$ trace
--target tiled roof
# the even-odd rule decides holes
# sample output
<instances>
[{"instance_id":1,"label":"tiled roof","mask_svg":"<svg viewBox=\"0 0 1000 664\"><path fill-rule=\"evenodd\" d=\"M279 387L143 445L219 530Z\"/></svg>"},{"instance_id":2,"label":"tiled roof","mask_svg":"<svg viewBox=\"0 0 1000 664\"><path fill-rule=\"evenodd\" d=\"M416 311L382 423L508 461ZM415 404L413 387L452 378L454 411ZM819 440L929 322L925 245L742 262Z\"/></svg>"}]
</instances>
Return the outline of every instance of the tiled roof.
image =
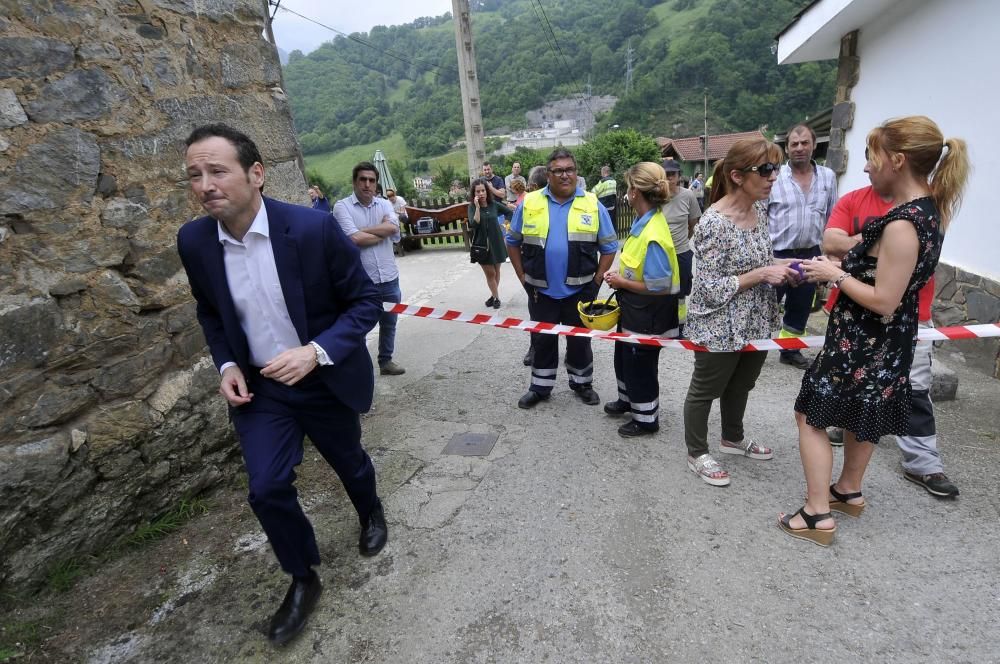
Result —
<instances>
[{"instance_id":1,"label":"tiled roof","mask_svg":"<svg viewBox=\"0 0 1000 664\"><path fill-rule=\"evenodd\" d=\"M700 136L674 139L663 137L656 138L663 157L671 156L674 152L679 160L696 162L704 160L704 149ZM731 146L738 140L746 138L765 138L761 130L709 136L708 160L713 161L724 158Z\"/></svg>"}]
</instances>

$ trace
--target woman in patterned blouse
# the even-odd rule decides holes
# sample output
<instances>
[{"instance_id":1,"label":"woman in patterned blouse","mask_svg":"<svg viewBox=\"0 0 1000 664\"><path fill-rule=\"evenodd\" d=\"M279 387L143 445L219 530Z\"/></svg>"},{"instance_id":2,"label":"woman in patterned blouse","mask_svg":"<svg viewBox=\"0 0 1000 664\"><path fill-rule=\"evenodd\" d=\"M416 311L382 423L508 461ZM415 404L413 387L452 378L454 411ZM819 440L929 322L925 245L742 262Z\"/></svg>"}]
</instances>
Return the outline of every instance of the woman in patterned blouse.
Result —
<instances>
[{"instance_id":1,"label":"woman in patterned blouse","mask_svg":"<svg viewBox=\"0 0 1000 664\"><path fill-rule=\"evenodd\" d=\"M714 400L719 399L722 425L720 452L761 460L773 458L773 450L744 436L743 417L749 395L765 361L766 352L738 352L750 339L769 338L779 327L778 308L773 286L798 283L798 273L789 267L790 261L774 260L765 205L783 156L780 147L763 139L743 139L733 144L726 157L715 164L710 208L703 214L692 239L696 268L688 309L688 338L710 349L695 354L695 364L684 407L685 438L688 468L711 486L728 486L731 477L708 452L708 417Z\"/></svg>"}]
</instances>

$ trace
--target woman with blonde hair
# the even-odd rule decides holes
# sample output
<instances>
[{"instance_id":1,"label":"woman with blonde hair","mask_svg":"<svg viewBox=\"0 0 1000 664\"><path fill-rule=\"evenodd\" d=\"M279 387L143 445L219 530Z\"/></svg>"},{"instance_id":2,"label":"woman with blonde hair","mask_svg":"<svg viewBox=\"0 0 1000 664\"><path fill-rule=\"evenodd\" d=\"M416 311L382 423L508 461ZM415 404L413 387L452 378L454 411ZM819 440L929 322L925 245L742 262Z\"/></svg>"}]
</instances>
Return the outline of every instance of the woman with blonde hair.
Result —
<instances>
[{"instance_id":1,"label":"woman with blonde hair","mask_svg":"<svg viewBox=\"0 0 1000 664\"><path fill-rule=\"evenodd\" d=\"M910 371L918 325L917 293L933 274L939 258L944 231L958 207L969 171L966 143L960 139L945 139L936 124L925 116L911 116L888 121L868 134L865 167L875 191L902 203L862 228L862 239L839 263L821 257L801 264L809 281L833 283L841 290L830 316L823 348L805 374L795 407L800 440L800 454L807 485L806 503L797 513L779 515L778 524L788 535L828 546L837 528L830 509L858 517L866 506L860 487L867 465L881 435L906 435L911 400ZM833 459L825 428L833 426L844 428L844 462L839 479L831 485Z\"/></svg>"},{"instance_id":2,"label":"woman with blonde hair","mask_svg":"<svg viewBox=\"0 0 1000 664\"><path fill-rule=\"evenodd\" d=\"M620 310L619 331L673 337L678 337L678 295L680 291L680 273L670 229L661 209L670 199L669 185L663 168L658 163L640 162L625 173L626 196L637 215L621 251L619 273L608 271L604 279L616 292ZM631 413L631 419L617 429L620 436L627 437L650 435L659 430L658 411L658 358L662 347L615 341L614 362L619 394L617 400L605 404L604 409L609 415L620 416Z\"/></svg>"},{"instance_id":3,"label":"woman with blonde hair","mask_svg":"<svg viewBox=\"0 0 1000 664\"><path fill-rule=\"evenodd\" d=\"M729 485L729 474L708 451L708 420L713 401L719 398L722 430L719 452L763 460L773 458L773 450L744 435L743 418L748 398L766 358L766 352L739 352L750 340L770 337L779 327L779 311L773 286L797 283L798 273L789 267L789 261L774 258L769 232L766 203L783 156L780 147L761 138L736 141L724 158L715 164L710 205L697 224L692 240L696 266L691 295L688 300L687 337L711 351L695 353L694 368L684 407L685 438L688 468L711 486Z\"/></svg>"}]
</instances>

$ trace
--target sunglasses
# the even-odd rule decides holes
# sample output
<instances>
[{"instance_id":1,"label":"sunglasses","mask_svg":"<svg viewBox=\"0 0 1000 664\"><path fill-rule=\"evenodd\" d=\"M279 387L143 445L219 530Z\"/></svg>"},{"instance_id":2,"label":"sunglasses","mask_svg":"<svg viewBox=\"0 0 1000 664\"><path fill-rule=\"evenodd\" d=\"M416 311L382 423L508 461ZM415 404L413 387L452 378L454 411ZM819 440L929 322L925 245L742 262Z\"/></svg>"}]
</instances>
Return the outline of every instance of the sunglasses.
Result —
<instances>
[{"instance_id":1,"label":"sunglasses","mask_svg":"<svg viewBox=\"0 0 1000 664\"><path fill-rule=\"evenodd\" d=\"M776 171L779 170L780 166L770 162L741 169L744 171L751 171L756 173L762 177L766 178Z\"/></svg>"},{"instance_id":2,"label":"sunglasses","mask_svg":"<svg viewBox=\"0 0 1000 664\"><path fill-rule=\"evenodd\" d=\"M576 168L563 168L559 169L548 169L548 172L552 175L557 177L570 176L576 173Z\"/></svg>"}]
</instances>

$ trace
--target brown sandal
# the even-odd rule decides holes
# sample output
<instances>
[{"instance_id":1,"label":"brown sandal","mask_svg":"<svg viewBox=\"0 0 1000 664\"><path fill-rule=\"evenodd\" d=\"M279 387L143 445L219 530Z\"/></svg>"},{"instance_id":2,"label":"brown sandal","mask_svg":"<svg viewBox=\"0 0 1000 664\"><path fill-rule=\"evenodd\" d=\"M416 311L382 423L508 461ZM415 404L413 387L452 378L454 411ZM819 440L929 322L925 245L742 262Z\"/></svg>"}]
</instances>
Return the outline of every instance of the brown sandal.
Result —
<instances>
[{"instance_id":1,"label":"brown sandal","mask_svg":"<svg viewBox=\"0 0 1000 664\"><path fill-rule=\"evenodd\" d=\"M833 518L830 512L814 515L808 514L803 506L796 514L800 515L806 523L806 528L794 528L790 526L790 521L795 515L786 514L778 519L778 525L785 533L793 537L810 541L824 547L828 546L832 543L836 530L836 526L830 529L816 529L816 523L823 520Z\"/></svg>"},{"instance_id":2,"label":"brown sandal","mask_svg":"<svg viewBox=\"0 0 1000 664\"><path fill-rule=\"evenodd\" d=\"M855 518L860 516L866 506L865 500L859 504L851 504L846 501L864 497L861 492L849 493L841 493L835 489L835 484L830 486L830 494L831 498L829 502L830 509L847 515Z\"/></svg>"}]
</instances>

